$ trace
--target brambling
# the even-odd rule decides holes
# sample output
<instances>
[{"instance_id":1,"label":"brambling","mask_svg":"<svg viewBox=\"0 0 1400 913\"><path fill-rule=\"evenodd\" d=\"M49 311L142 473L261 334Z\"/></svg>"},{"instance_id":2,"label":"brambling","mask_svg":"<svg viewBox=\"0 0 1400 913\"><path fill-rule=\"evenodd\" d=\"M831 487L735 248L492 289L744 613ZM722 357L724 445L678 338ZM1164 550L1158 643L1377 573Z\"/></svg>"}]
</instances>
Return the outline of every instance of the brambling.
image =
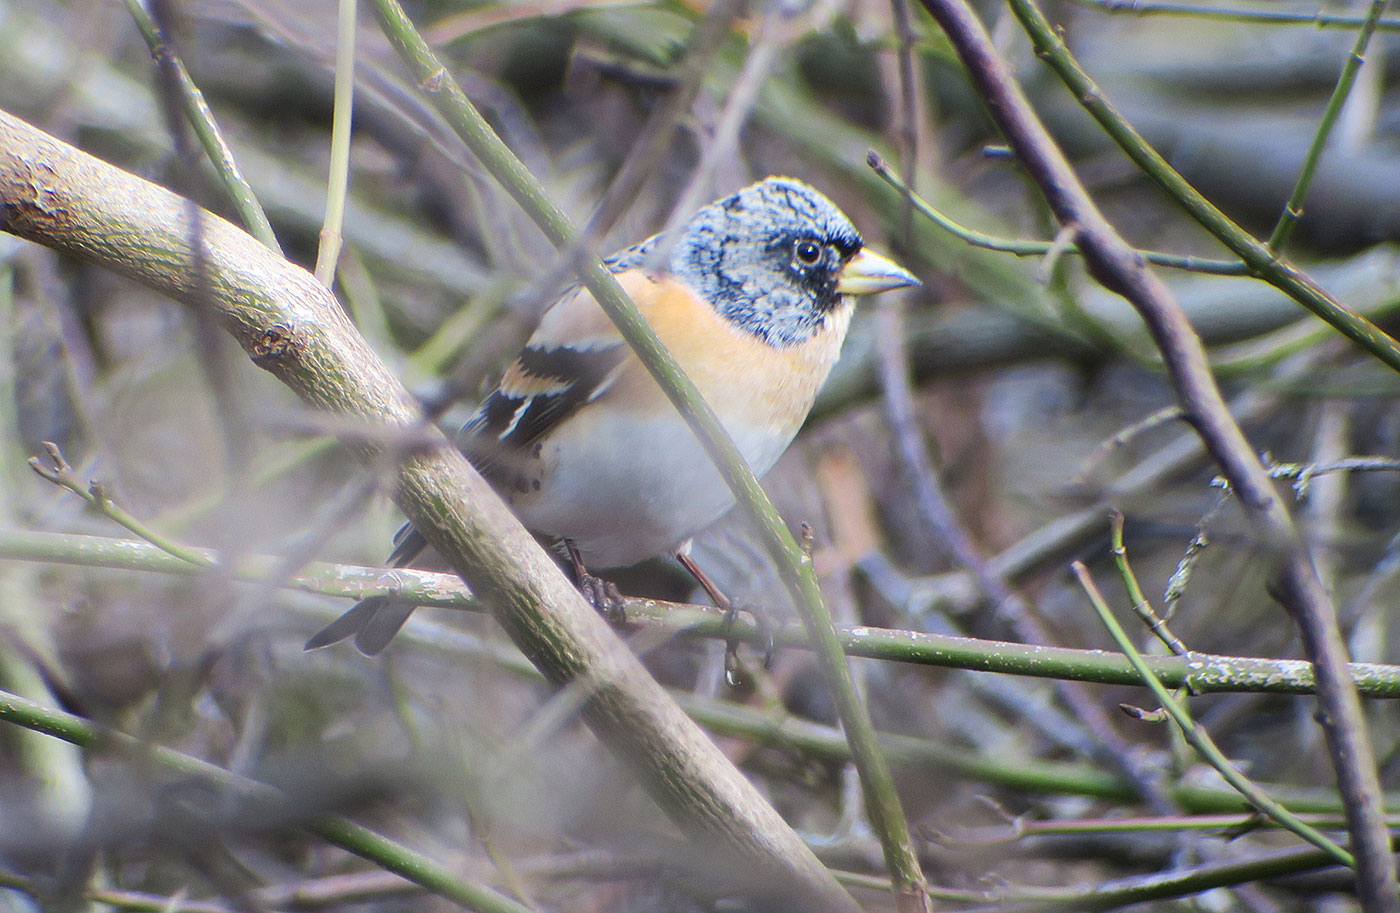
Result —
<instances>
[{"instance_id":1,"label":"brambling","mask_svg":"<svg viewBox=\"0 0 1400 913\"><path fill-rule=\"evenodd\" d=\"M550 308L518 357L461 432L458 444L532 532L564 542L584 591L597 606L607 589L585 570L625 567L665 552L677 558L723 608L732 608L689 557L691 537L731 509L735 497L675 408L586 289L573 288ZM852 317L855 296L919 284L914 275L867 248L849 219L828 198L796 179L770 177L700 209L671 239L658 235L604 261L653 329L709 403L758 477L770 470L797 433L837 358ZM391 596L366 599L307 641L307 650L355 636L359 651L373 656L387 645L414 607ZM407 524L396 537L391 564L406 567L428 546L425 539ZM666 260L654 269L658 251Z\"/></svg>"}]
</instances>

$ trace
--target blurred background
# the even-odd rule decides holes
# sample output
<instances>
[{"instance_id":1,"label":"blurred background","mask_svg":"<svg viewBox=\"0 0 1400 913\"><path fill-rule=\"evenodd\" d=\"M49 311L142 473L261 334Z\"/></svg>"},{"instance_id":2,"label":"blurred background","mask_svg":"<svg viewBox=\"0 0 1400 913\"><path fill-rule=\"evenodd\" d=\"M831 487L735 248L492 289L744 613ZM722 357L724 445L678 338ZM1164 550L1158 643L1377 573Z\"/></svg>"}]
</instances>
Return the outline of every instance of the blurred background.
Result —
<instances>
[{"instance_id":1,"label":"blurred background","mask_svg":"<svg viewBox=\"0 0 1400 913\"><path fill-rule=\"evenodd\" d=\"M1088 561L1144 650L1156 643L1136 620L1108 559L1108 509L1124 511L1130 561L1157 606L1205 520L1210 544L1194 550L1171 627L1193 651L1297 658L1296 632L1266 591L1259 551L1173 405L1156 353L1130 306L1095 285L1072 255L1024 258L978 249L929 222L865 163L871 148L938 210L994 236L1054 241L1054 220L994 133L942 36L915 3L861 0L737 4L714 48L696 50L695 34L717 12L702 2L440 2L412 3L410 14L502 136L579 224L591 216L657 112L679 93L695 93L598 247L604 254L655 233L692 182L707 201L772 173L805 179L838 202L873 245L918 273L925 287L867 303L808 427L764 485L794 528L809 523L826 596L839 621L1094 649L1112 646L1066 567ZM382 657L367 660L345 645L305 654L300 644L350 603L235 582L0 560L2 685L282 787L304 804L282 819L197 790L113 753L79 754L45 738L0 730L0 859L32 889L72 905L99 889L226 909L435 909L449 905L294 828L303 817L340 810L542 910L707 910L686 878L681 836L576 719L572 699L552 696L487 617L423 609ZM129 512L178 541L243 554L380 565L400 519L377 478L335 444L325 423L193 313L113 275L1 234L0 524L13 529L125 535L24 465L49 440ZM1296 842L1265 829L1241 836L1207 828L1018 830L1018 824L1223 811L1239 805L1164 726L1119 714L1146 692L857 661L878 726L933 747L897 771L930 879L973 907L1030 888L1079 888L1258 853ZM565 263L435 115L363 9L359 32L349 208L337 292L366 337L449 429L461 424L571 276ZM1188 179L1257 236L1267 237L1282 210L1354 37L1354 28L1238 21L1242 14L1312 16L1317 6L1212 2L1194 15L1153 15L1149 6L1082 0L1045 7L1111 100ZM314 263L328 168L336 9L331 1L184 0L170 4L172 37L293 261ZM1162 270L1208 346L1229 400L1256 448L1280 464L1397 454L1396 376L1253 278ZM96 155L233 217L204 160L179 154L149 51L123 3L0 1L0 107ZM1380 31L1339 120L1287 253L1340 300L1387 326L1399 304L1400 161L1392 31ZM1392 662L1400 476L1370 472L1318 475L1300 496L1284 481L1359 661ZM1048 124L1117 228L1139 247L1211 259L1227 254L1129 163L1034 56L1008 9L984 3L979 10ZM816 746L724 734L721 744L833 866L862 874L882 869L848 769ZM1309 698L1218 694L1191 699L1195 714L1250 777L1316 799L1334 782ZM808 654L786 650L736 688L722 676L722 643L645 636L635 635L656 675L720 719L741 703L770 719L835 720ZM696 556L731 594L777 621L792 611L745 523L731 517L699 538ZM1324 873L1159 902L1162 909L1349 910L1346 879ZM679 570L659 560L616 577L627 594L696 599ZM1400 715L1383 702L1369 707L1385 787L1400 790ZM0 891L0 907L36 909L34 895ZM862 890L868 909L890 909L888 894ZM1363 5L1335 3L1325 13L1358 16Z\"/></svg>"}]
</instances>

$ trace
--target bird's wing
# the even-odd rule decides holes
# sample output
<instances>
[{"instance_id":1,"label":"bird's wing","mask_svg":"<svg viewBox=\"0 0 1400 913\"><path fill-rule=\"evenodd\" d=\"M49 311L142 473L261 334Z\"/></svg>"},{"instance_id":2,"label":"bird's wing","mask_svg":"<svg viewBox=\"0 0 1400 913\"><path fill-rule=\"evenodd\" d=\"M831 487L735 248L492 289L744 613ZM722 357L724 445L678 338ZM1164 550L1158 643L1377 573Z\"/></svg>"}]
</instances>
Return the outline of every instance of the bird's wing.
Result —
<instances>
[{"instance_id":1,"label":"bird's wing","mask_svg":"<svg viewBox=\"0 0 1400 913\"><path fill-rule=\"evenodd\" d=\"M604 392L620 375L627 361L634 357L614 325L586 289L578 288L563 297L547 311L534 334L503 376L501 381L462 430L461 444L481 471L488 475L513 453L526 452L533 444ZM645 314L658 284L635 268L617 274L620 283Z\"/></svg>"}]
</instances>

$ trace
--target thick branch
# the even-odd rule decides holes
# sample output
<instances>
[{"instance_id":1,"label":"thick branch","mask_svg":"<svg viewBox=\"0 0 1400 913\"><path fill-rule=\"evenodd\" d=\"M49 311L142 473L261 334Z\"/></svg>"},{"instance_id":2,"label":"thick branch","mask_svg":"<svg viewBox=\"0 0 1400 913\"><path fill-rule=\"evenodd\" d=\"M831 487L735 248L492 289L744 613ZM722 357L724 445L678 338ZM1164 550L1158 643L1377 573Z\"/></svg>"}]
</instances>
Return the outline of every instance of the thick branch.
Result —
<instances>
[{"instance_id":1,"label":"thick branch","mask_svg":"<svg viewBox=\"0 0 1400 913\"><path fill-rule=\"evenodd\" d=\"M309 274L282 259L228 223L163 190L69 146L0 111L0 228L103 266L186 303L208 309L254 359L315 407L363 420L383 441L412 440L412 449L369 445L364 434L357 446L362 455L394 466L394 499L414 524L472 586L527 656L554 683L586 682L585 720L611 749L630 764L658 803L727 870L745 875L744 890L763 893L801 908L854 911L855 904L774 810L672 701L576 591L490 488L439 432L421 426L417 405L350 324L332 295ZM201 237L206 288L196 288L189 238Z\"/></svg>"}]
</instances>

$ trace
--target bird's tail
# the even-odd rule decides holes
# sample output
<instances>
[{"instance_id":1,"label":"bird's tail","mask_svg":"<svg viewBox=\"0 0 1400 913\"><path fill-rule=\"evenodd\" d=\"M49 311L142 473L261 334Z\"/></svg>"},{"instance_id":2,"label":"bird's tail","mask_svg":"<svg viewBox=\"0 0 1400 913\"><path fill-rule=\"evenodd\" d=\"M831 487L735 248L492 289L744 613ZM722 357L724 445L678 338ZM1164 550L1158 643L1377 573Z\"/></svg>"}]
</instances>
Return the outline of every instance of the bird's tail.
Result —
<instances>
[{"instance_id":1,"label":"bird's tail","mask_svg":"<svg viewBox=\"0 0 1400 913\"><path fill-rule=\"evenodd\" d=\"M307 641L303 650L310 650L331 645L354 636L357 649L366 656L374 656L383 651L408 619L415 607L413 603L391 596L374 596L362 600ZM394 537L395 549L388 560L393 567L407 567L427 546L427 541L409 524L404 524Z\"/></svg>"},{"instance_id":2,"label":"bird's tail","mask_svg":"<svg viewBox=\"0 0 1400 913\"><path fill-rule=\"evenodd\" d=\"M375 656L384 650L409 617L415 607L413 603L390 596L374 596L361 601L309 639L304 646L305 651L333 645L354 635L356 648L365 656Z\"/></svg>"}]
</instances>

